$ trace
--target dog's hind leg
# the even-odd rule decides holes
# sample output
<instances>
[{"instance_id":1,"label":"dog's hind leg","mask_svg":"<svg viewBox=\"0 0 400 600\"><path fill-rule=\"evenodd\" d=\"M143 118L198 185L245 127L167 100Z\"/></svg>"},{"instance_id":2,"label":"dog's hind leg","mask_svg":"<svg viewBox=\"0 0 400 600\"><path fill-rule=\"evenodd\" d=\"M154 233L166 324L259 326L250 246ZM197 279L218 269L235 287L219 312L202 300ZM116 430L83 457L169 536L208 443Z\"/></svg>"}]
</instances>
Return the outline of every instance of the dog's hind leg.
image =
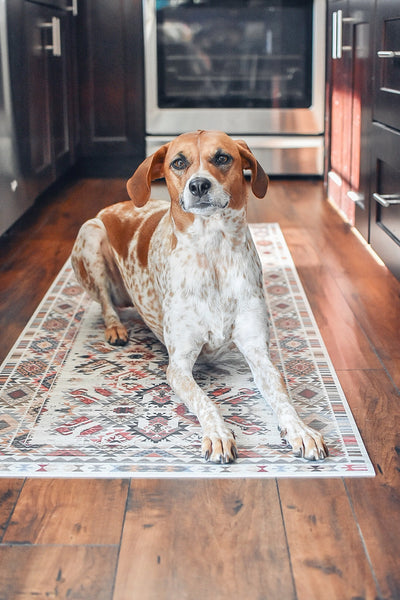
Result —
<instances>
[{"instance_id":1,"label":"dog's hind leg","mask_svg":"<svg viewBox=\"0 0 400 600\"><path fill-rule=\"evenodd\" d=\"M121 322L114 306L127 306L131 304L113 255L104 225L100 219L92 219L84 224L80 230L72 251L71 259L75 274L78 280L91 297L100 303L105 326L105 338L111 345L125 345L128 340L128 333L125 327Z\"/></svg>"}]
</instances>

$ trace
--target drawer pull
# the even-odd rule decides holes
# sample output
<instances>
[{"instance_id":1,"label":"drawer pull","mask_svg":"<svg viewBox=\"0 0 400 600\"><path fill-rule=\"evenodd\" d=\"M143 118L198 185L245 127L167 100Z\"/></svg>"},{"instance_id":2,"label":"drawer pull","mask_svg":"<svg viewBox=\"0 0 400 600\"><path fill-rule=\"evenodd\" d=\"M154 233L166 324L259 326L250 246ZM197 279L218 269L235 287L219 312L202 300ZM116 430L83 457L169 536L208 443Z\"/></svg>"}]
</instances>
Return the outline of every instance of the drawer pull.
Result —
<instances>
[{"instance_id":1,"label":"drawer pull","mask_svg":"<svg viewBox=\"0 0 400 600\"><path fill-rule=\"evenodd\" d=\"M348 198L355 203L363 202L364 200L364 194L358 192L352 191L348 191L347 194Z\"/></svg>"},{"instance_id":2,"label":"drawer pull","mask_svg":"<svg viewBox=\"0 0 400 600\"><path fill-rule=\"evenodd\" d=\"M46 45L45 44L44 49L47 50L52 51L53 56L57 57L61 57L61 43L60 20L58 17L52 17L52 21L47 23L43 23L39 26L43 29L51 29L52 35L52 44Z\"/></svg>"},{"instance_id":3,"label":"drawer pull","mask_svg":"<svg viewBox=\"0 0 400 600\"><path fill-rule=\"evenodd\" d=\"M365 208L364 199L364 194L351 190L347 192L347 197L355 204L364 209Z\"/></svg>"},{"instance_id":4,"label":"drawer pull","mask_svg":"<svg viewBox=\"0 0 400 600\"><path fill-rule=\"evenodd\" d=\"M387 208L393 205L397 205L400 204L400 194L383 194L373 193L373 198L380 204L384 207Z\"/></svg>"},{"instance_id":5,"label":"drawer pull","mask_svg":"<svg viewBox=\"0 0 400 600\"><path fill-rule=\"evenodd\" d=\"M72 0L71 5L66 7L66 10L71 11L73 16L78 16L78 0Z\"/></svg>"},{"instance_id":6,"label":"drawer pull","mask_svg":"<svg viewBox=\"0 0 400 600\"><path fill-rule=\"evenodd\" d=\"M400 51L387 51L381 50L377 52L378 57L381 58L399 58L400 56Z\"/></svg>"}]
</instances>

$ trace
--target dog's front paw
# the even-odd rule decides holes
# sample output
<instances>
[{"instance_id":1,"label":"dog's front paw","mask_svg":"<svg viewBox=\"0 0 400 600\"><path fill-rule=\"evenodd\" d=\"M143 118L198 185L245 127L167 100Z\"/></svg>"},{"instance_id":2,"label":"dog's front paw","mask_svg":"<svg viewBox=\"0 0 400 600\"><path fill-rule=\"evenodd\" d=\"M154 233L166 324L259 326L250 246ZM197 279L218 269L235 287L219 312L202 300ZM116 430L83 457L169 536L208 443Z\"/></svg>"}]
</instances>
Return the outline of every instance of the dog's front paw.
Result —
<instances>
[{"instance_id":1,"label":"dog's front paw","mask_svg":"<svg viewBox=\"0 0 400 600\"><path fill-rule=\"evenodd\" d=\"M113 325L106 328L105 333L105 337L108 343L115 346L122 346L127 343L129 338L128 333L125 327L121 324L122 325Z\"/></svg>"},{"instance_id":2,"label":"dog's front paw","mask_svg":"<svg viewBox=\"0 0 400 600\"><path fill-rule=\"evenodd\" d=\"M224 433L218 432L208 432L204 435L202 443L202 455L204 456L205 460L223 464L235 461L237 459L238 455L234 433L227 429Z\"/></svg>"},{"instance_id":3,"label":"dog's front paw","mask_svg":"<svg viewBox=\"0 0 400 600\"><path fill-rule=\"evenodd\" d=\"M280 430L281 437L285 439L292 448L293 452L296 456L310 460L323 460L330 454L321 434L310 427L309 427L302 423L289 427Z\"/></svg>"}]
</instances>

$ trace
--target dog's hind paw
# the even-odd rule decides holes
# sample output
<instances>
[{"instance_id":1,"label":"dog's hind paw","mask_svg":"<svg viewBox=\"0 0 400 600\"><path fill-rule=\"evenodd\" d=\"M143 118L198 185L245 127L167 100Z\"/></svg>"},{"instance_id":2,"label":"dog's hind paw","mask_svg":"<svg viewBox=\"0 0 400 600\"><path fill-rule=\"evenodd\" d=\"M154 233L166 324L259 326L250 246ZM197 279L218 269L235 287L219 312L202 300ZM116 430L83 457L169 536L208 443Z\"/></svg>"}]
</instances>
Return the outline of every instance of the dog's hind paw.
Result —
<instances>
[{"instance_id":1,"label":"dog's hind paw","mask_svg":"<svg viewBox=\"0 0 400 600\"><path fill-rule=\"evenodd\" d=\"M114 325L106 328L105 333L105 337L108 343L115 346L122 346L127 344L129 338L128 333L126 329L123 325Z\"/></svg>"},{"instance_id":2,"label":"dog's hind paw","mask_svg":"<svg viewBox=\"0 0 400 600\"><path fill-rule=\"evenodd\" d=\"M228 430L225 434L211 433L203 437L202 446L202 454L207 462L208 461L224 464L233 462L237 459L238 455L234 433Z\"/></svg>"}]
</instances>

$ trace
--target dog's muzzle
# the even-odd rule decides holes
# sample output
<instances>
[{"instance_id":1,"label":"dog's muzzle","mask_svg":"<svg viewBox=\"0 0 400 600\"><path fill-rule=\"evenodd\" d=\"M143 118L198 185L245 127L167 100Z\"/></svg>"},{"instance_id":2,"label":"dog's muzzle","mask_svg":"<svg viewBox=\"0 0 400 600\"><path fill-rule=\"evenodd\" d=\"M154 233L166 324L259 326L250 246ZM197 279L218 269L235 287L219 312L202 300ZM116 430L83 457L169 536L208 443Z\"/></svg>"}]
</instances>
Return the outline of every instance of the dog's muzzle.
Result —
<instances>
[{"instance_id":1,"label":"dog's muzzle","mask_svg":"<svg viewBox=\"0 0 400 600\"><path fill-rule=\"evenodd\" d=\"M214 213L216 210L224 208L228 205L230 198L229 194L224 190L221 184L208 177L198 176L193 176L187 183L181 199L181 205L184 210L196 214L208 215Z\"/></svg>"}]
</instances>

